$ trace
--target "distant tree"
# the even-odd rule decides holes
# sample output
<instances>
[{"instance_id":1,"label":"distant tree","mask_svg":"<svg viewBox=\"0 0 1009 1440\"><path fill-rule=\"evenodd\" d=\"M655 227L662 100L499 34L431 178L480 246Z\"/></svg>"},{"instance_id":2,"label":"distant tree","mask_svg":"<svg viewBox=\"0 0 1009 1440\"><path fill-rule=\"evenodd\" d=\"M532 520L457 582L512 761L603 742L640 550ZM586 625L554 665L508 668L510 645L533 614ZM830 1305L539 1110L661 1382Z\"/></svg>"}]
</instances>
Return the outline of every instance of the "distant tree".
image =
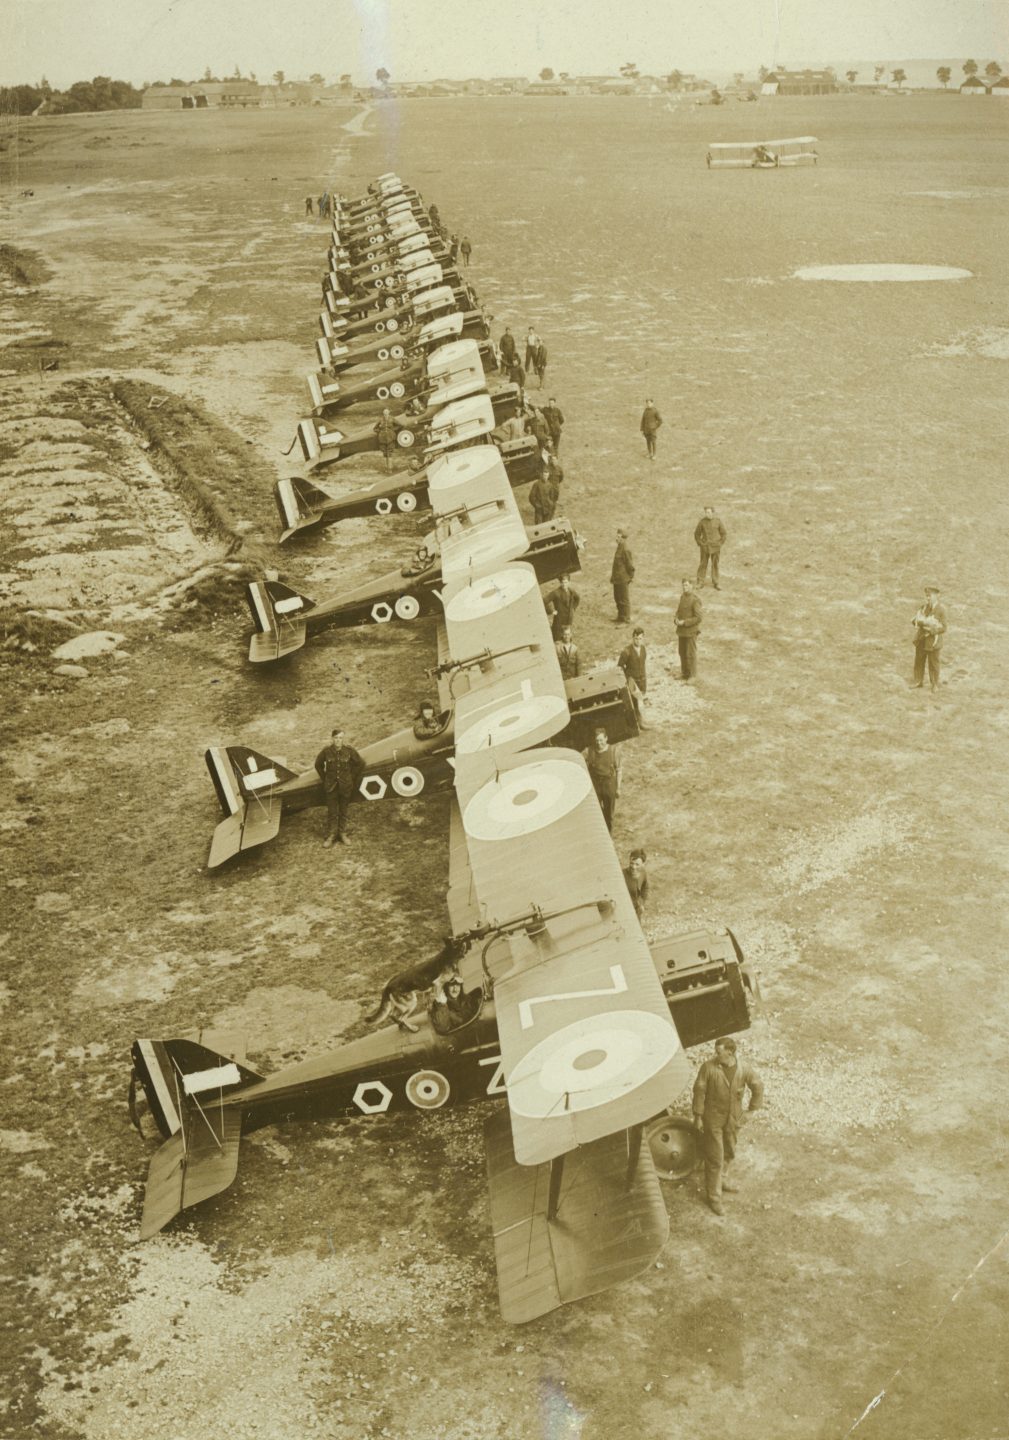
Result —
<instances>
[{"instance_id":1,"label":"distant tree","mask_svg":"<svg viewBox=\"0 0 1009 1440\"><path fill-rule=\"evenodd\" d=\"M758 72L758 76L761 82L762 83L766 81L768 77L772 72L766 66L760 65Z\"/></svg>"},{"instance_id":2,"label":"distant tree","mask_svg":"<svg viewBox=\"0 0 1009 1440\"><path fill-rule=\"evenodd\" d=\"M570 72L559 72L559 79L563 82L567 82L570 78Z\"/></svg>"},{"instance_id":3,"label":"distant tree","mask_svg":"<svg viewBox=\"0 0 1009 1440\"><path fill-rule=\"evenodd\" d=\"M745 77L744 72L735 72L733 76L734 85L738 88L742 87Z\"/></svg>"},{"instance_id":4,"label":"distant tree","mask_svg":"<svg viewBox=\"0 0 1009 1440\"><path fill-rule=\"evenodd\" d=\"M999 79L1002 73L1001 65L995 61L990 61L985 68L985 75L988 77L989 81L993 83Z\"/></svg>"},{"instance_id":5,"label":"distant tree","mask_svg":"<svg viewBox=\"0 0 1009 1440\"><path fill-rule=\"evenodd\" d=\"M639 71L635 62L627 62L620 66L619 74L627 80L635 80L639 78Z\"/></svg>"},{"instance_id":6,"label":"distant tree","mask_svg":"<svg viewBox=\"0 0 1009 1440\"><path fill-rule=\"evenodd\" d=\"M283 86L285 82L285 73L283 70L279 70L273 73L273 83L278 86Z\"/></svg>"},{"instance_id":7,"label":"distant tree","mask_svg":"<svg viewBox=\"0 0 1009 1440\"><path fill-rule=\"evenodd\" d=\"M38 83L38 89L40 90L44 97L48 97L52 92L52 88L48 79L44 76L42 76Z\"/></svg>"},{"instance_id":8,"label":"distant tree","mask_svg":"<svg viewBox=\"0 0 1009 1440\"><path fill-rule=\"evenodd\" d=\"M205 69L202 79L208 83L214 79L211 69L208 65Z\"/></svg>"},{"instance_id":9,"label":"distant tree","mask_svg":"<svg viewBox=\"0 0 1009 1440\"><path fill-rule=\"evenodd\" d=\"M964 74L968 77L972 77L976 75L978 70L978 66L976 61L972 59L968 59L963 64L962 69Z\"/></svg>"},{"instance_id":10,"label":"distant tree","mask_svg":"<svg viewBox=\"0 0 1009 1440\"><path fill-rule=\"evenodd\" d=\"M858 75L857 70L849 69L846 73L846 77L850 85L854 85Z\"/></svg>"},{"instance_id":11,"label":"distant tree","mask_svg":"<svg viewBox=\"0 0 1009 1440\"><path fill-rule=\"evenodd\" d=\"M548 82L554 80L554 70L549 67L543 67L539 73L539 79L543 82Z\"/></svg>"},{"instance_id":12,"label":"distant tree","mask_svg":"<svg viewBox=\"0 0 1009 1440\"><path fill-rule=\"evenodd\" d=\"M673 70L666 76L666 82L670 89L677 91L682 88L683 80L682 73L677 70Z\"/></svg>"},{"instance_id":13,"label":"distant tree","mask_svg":"<svg viewBox=\"0 0 1009 1440\"><path fill-rule=\"evenodd\" d=\"M236 62L233 73L231 77L232 78L237 80L242 78L240 68Z\"/></svg>"},{"instance_id":14,"label":"distant tree","mask_svg":"<svg viewBox=\"0 0 1009 1440\"><path fill-rule=\"evenodd\" d=\"M309 83L318 86L325 86L325 79L323 75L317 72L309 75Z\"/></svg>"},{"instance_id":15,"label":"distant tree","mask_svg":"<svg viewBox=\"0 0 1009 1440\"><path fill-rule=\"evenodd\" d=\"M351 73L348 72L340 75L339 81L341 89L347 89L351 88L352 78Z\"/></svg>"},{"instance_id":16,"label":"distant tree","mask_svg":"<svg viewBox=\"0 0 1009 1440\"><path fill-rule=\"evenodd\" d=\"M23 84L9 87L0 87L0 113L18 115L31 115L45 97L39 87Z\"/></svg>"},{"instance_id":17,"label":"distant tree","mask_svg":"<svg viewBox=\"0 0 1009 1440\"><path fill-rule=\"evenodd\" d=\"M886 66L882 65L876 65L874 68L874 81L877 85L884 75Z\"/></svg>"},{"instance_id":18,"label":"distant tree","mask_svg":"<svg viewBox=\"0 0 1009 1440\"><path fill-rule=\"evenodd\" d=\"M899 89L907 77L905 72L902 68L898 67L891 72L892 79L894 83Z\"/></svg>"},{"instance_id":19,"label":"distant tree","mask_svg":"<svg viewBox=\"0 0 1009 1440\"><path fill-rule=\"evenodd\" d=\"M383 67L375 71L376 78L383 87L387 86L391 77L389 72Z\"/></svg>"},{"instance_id":20,"label":"distant tree","mask_svg":"<svg viewBox=\"0 0 1009 1440\"><path fill-rule=\"evenodd\" d=\"M951 69L947 66L939 66L936 72L936 76L945 89L951 77Z\"/></svg>"}]
</instances>

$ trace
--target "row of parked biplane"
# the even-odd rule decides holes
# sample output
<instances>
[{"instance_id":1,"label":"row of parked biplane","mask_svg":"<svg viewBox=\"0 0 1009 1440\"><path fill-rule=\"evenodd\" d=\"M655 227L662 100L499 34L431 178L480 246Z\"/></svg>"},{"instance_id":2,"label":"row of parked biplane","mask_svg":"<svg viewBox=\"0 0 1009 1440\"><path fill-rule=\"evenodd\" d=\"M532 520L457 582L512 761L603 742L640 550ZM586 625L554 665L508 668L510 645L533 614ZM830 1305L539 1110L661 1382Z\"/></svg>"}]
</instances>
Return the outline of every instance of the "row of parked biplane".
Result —
<instances>
[{"instance_id":1,"label":"row of parked biplane","mask_svg":"<svg viewBox=\"0 0 1009 1440\"><path fill-rule=\"evenodd\" d=\"M403 572L319 606L269 581L250 586L257 663L295 650L317 624L434 620L441 729L420 738L411 727L362 748L361 800L408 799L451 790L448 908L452 934L439 955L397 978L432 996L413 1016L265 1078L248 1067L241 1038L218 1031L134 1044L133 1114L141 1088L164 1141L151 1162L141 1234L151 1236L180 1211L225 1189L236 1175L241 1132L295 1118L374 1115L502 1096L484 1131L502 1314L518 1323L630 1277L655 1261L669 1230L655 1159L671 1171L687 1163L684 1132L666 1113L690 1078L683 1048L747 1026L754 986L731 932L646 942L580 751L600 726L615 743L637 735L634 710L621 672L607 669L565 683L560 670L539 585L579 565L576 539L566 520L528 528L520 515L513 487L537 474L543 461L532 436L496 445L491 431L522 404L516 388L495 380L495 353L473 291L462 284L418 194L393 175L384 175L360 199L335 204L320 355L326 368L309 378L316 411L298 427L306 459L326 464L372 444L374 420L354 430L330 429L331 415L354 404L410 401L395 417L397 444L421 457L421 467L342 500L298 479L277 486L285 536L350 515L432 512L430 535ZM289 769L246 747L227 747L206 755L225 816L213 839L211 867L275 836L283 811L322 801L317 773ZM371 365L370 377L345 381L346 372Z\"/></svg>"}]
</instances>

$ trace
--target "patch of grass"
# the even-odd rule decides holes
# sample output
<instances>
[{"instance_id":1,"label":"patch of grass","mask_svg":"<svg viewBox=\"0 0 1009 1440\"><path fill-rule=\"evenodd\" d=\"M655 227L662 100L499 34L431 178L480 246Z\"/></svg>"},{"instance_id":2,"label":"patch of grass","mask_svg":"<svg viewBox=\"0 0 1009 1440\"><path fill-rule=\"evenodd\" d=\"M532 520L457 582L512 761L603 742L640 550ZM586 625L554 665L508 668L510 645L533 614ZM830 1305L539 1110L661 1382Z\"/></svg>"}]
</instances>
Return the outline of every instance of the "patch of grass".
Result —
<instances>
[{"instance_id":1,"label":"patch of grass","mask_svg":"<svg viewBox=\"0 0 1009 1440\"><path fill-rule=\"evenodd\" d=\"M65 619L43 615L36 611L28 610L21 611L11 606L0 607L0 641L5 642L15 636L20 642L29 641L40 649L51 649L80 632L80 627Z\"/></svg>"}]
</instances>

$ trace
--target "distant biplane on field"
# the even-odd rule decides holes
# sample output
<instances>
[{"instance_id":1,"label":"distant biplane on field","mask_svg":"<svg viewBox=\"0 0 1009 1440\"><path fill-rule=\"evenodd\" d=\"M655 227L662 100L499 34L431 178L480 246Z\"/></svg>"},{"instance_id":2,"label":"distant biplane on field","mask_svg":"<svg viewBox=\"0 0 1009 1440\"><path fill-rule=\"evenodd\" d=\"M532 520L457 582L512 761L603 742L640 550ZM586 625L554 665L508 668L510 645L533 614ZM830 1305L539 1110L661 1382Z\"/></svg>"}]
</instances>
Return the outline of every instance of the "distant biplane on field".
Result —
<instances>
[{"instance_id":1,"label":"distant biplane on field","mask_svg":"<svg viewBox=\"0 0 1009 1440\"><path fill-rule=\"evenodd\" d=\"M815 147L818 142L814 136L778 140L713 143L709 145L706 158L707 168L774 168L816 164L819 157Z\"/></svg>"},{"instance_id":2,"label":"distant biplane on field","mask_svg":"<svg viewBox=\"0 0 1009 1440\"><path fill-rule=\"evenodd\" d=\"M443 615L439 628L441 699L451 714L454 747L448 902L453 937L423 972L435 978L432 1000L413 1026L392 1026L264 1078L248 1066L240 1038L214 1032L134 1042L131 1111L138 1120L138 1085L164 1141L151 1161L140 1235L150 1237L181 1211L226 1189L236 1175L242 1131L294 1119L375 1115L397 1110L432 1110L471 1099L506 1099L484 1128L501 1313L518 1324L635 1275L655 1262L670 1224L645 1130L662 1155L676 1126L667 1113L689 1080L683 1046L748 1026L753 983L733 938L699 932L647 947L581 754L555 743L573 718L532 566L517 558L528 543L501 464L461 476L453 464L430 479L436 515L492 513L489 525L458 524L442 541Z\"/></svg>"}]
</instances>

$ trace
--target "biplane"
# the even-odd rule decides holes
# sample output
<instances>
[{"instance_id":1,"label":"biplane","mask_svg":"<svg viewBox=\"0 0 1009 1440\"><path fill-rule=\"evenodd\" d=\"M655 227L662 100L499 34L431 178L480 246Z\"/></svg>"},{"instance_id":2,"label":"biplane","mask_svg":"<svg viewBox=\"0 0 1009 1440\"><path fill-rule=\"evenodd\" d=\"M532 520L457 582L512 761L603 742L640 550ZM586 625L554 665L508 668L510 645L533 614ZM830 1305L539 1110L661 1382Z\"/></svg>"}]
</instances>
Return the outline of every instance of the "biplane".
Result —
<instances>
[{"instance_id":1,"label":"biplane","mask_svg":"<svg viewBox=\"0 0 1009 1440\"><path fill-rule=\"evenodd\" d=\"M517 414L520 402L518 386L505 382L425 411L419 415L402 414L394 416L396 446L403 451L423 451L426 460L447 450L487 441L492 430ZM380 449L373 424L356 430L342 429L313 417L304 417L298 423L297 434L304 461L318 469L352 455Z\"/></svg>"},{"instance_id":2,"label":"biplane","mask_svg":"<svg viewBox=\"0 0 1009 1440\"><path fill-rule=\"evenodd\" d=\"M324 296L327 308L318 317L323 340L344 339L370 333L391 335L403 328L410 328L443 315L460 312L465 315L479 312L479 299L470 285L454 286L437 285L399 298L388 297L370 302L356 318L347 318L346 313L333 310L334 292L324 286ZM323 365L330 363L320 349L320 361ZM391 305L384 304L385 299L391 300Z\"/></svg>"},{"instance_id":3,"label":"biplane","mask_svg":"<svg viewBox=\"0 0 1009 1440\"><path fill-rule=\"evenodd\" d=\"M670 1133L668 1110L689 1082L684 1046L749 1025L749 993L742 957L732 937L698 933L647 946L580 752L555 743L572 719L534 569L519 557L527 543L503 466L463 474L452 465L428 478L437 514L493 512L489 525L460 525L442 544L444 587L438 639L440 691L451 702L454 746L449 861L450 983L439 985L415 1026L394 1025L266 1077L249 1067L240 1038L214 1032L134 1042L130 1108L136 1120L141 1090L163 1140L151 1161L141 1228L142 1238L155 1234L178 1213L226 1189L236 1177L242 1132L290 1120L434 1110L475 1098L505 1101L485 1124L485 1149L500 1303L506 1321L523 1323L638 1274L653 1263L667 1239L669 1222L645 1128L657 1119L660 1137Z\"/></svg>"},{"instance_id":4,"label":"biplane","mask_svg":"<svg viewBox=\"0 0 1009 1440\"><path fill-rule=\"evenodd\" d=\"M285 478L275 483L274 496L282 527L280 538L282 542L313 527L330 525L346 519L379 516L411 515L431 509L426 469L402 474L346 496L334 496L303 477ZM523 435L512 440L495 442L510 482L515 487L531 483L543 471L544 455L535 436Z\"/></svg>"},{"instance_id":5,"label":"biplane","mask_svg":"<svg viewBox=\"0 0 1009 1440\"><path fill-rule=\"evenodd\" d=\"M807 136L780 140L754 141L743 141L709 144L705 162L709 168L773 168L817 164L816 138Z\"/></svg>"}]
</instances>

